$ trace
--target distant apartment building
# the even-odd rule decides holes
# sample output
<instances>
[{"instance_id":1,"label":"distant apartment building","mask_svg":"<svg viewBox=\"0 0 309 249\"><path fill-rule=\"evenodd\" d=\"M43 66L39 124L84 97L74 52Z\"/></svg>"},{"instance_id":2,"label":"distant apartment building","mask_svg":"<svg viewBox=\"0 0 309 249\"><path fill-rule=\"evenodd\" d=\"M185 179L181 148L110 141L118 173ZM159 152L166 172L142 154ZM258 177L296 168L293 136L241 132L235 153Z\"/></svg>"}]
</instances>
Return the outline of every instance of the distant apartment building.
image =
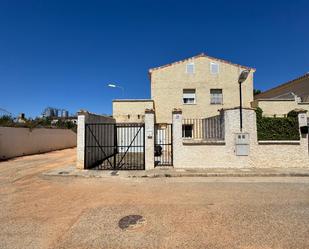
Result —
<instances>
[{"instance_id":1,"label":"distant apartment building","mask_svg":"<svg viewBox=\"0 0 309 249\"><path fill-rule=\"evenodd\" d=\"M263 116L276 116L280 117L285 116L292 110L299 109L303 109L309 111L309 73L306 74L268 90L259 94L255 96L252 105L254 107L260 107L263 111Z\"/></svg>"},{"instance_id":2,"label":"distant apartment building","mask_svg":"<svg viewBox=\"0 0 309 249\"><path fill-rule=\"evenodd\" d=\"M239 106L239 90L238 77L243 70L249 69L250 73L247 79L242 85L243 95L243 103L244 107L250 107L253 100L253 77L255 69L226 61L203 54L176 62L150 69L149 75L151 86L151 99L147 100L113 100L113 116L117 122L143 122L144 114L145 109L155 109L155 115L156 123L171 123L172 119L172 109L182 108L184 119L205 118L218 115L218 110L225 108L230 108Z\"/></svg>"}]
</instances>

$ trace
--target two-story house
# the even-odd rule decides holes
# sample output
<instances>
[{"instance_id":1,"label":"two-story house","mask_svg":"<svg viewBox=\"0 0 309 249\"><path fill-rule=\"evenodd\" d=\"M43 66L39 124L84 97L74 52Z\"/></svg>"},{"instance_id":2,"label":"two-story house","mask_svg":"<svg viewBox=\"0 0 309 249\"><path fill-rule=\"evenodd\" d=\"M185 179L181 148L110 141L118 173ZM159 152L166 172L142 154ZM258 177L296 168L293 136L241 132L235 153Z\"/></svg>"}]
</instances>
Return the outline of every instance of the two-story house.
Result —
<instances>
[{"instance_id":1,"label":"two-story house","mask_svg":"<svg viewBox=\"0 0 309 249\"><path fill-rule=\"evenodd\" d=\"M231 108L239 106L239 89L238 78L242 70L249 69L250 73L246 81L242 84L243 100L243 106L248 108L253 100L253 76L255 69L243 66L202 54L196 56L149 70L149 74L151 85L151 100L113 100L113 115L117 122L142 122L145 108L153 108L155 112L156 123L171 123L172 119L172 110L176 108L182 109L184 118L205 118L218 115L218 110L224 108Z\"/></svg>"}]
</instances>

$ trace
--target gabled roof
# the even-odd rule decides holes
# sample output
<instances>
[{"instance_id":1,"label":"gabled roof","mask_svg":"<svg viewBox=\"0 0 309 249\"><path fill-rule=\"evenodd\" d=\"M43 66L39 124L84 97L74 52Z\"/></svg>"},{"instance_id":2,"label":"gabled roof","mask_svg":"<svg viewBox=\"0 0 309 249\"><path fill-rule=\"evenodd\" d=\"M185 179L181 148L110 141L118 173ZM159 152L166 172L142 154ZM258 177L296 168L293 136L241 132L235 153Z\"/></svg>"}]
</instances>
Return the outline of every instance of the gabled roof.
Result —
<instances>
[{"instance_id":1,"label":"gabled roof","mask_svg":"<svg viewBox=\"0 0 309 249\"><path fill-rule=\"evenodd\" d=\"M167 67L171 66L188 61L194 59L201 57L205 57L210 59L225 63L239 67L246 69L253 70L255 71L257 69L249 67L233 63L229 61L213 57L210 56L205 54L206 53L201 53L201 54L178 61L174 62L161 66L149 69L149 73L150 75L153 71L161 69Z\"/></svg>"},{"instance_id":2,"label":"gabled roof","mask_svg":"<svg viewBox=\"0 0 309 249\"><path fill-rule=\"evenodd\" d=\"M280 96L269 97L265 97L265 95L269 95L272 92L286 87L290 87L294 85L292 84L300 80L302 80L308 78L309 80L309 72L307 72L307 73L285 83L281 84L277 86L267 90L255 96L254 95L254 99L269 98L273 98L278 97ZM288 93L293 93L295 96L294 92L290 91L286 92ZM299 93L295 95L300 95ZM304 96L300 96L303 97L304 99ZM305 97L306 99L306 96Z\"/></svg>"},{"instance_id":3,"label":"gabled roof","mask_svg":"<svg viewBox=\"0 0 309 249\"><path fill-rule=\"evenodd\" d=\"M295 94L293 92L289 92L275 97L273 98L275 99L288 99L295 100Z\"/></svg>"}]
</instances>

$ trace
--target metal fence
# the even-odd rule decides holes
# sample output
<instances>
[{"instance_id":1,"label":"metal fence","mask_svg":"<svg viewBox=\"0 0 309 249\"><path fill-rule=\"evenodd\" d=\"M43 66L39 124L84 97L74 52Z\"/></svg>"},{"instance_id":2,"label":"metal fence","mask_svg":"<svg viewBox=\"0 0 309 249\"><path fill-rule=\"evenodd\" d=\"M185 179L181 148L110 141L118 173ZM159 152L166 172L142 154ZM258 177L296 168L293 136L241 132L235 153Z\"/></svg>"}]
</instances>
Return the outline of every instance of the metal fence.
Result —
<instances>
[{"instance_id":1,"label":"metal fence","mask_svg":"<svg viewBox=\"0 0 309 249\"><path fill-rule=\"evenodd\" d=\"M210 141L224 140L224 118L222 115L213 116L213 117L198 119L183 119L183 128L182 126L183 132L183 138L187 138Z\"/></svg>"},{"instance_id":2,"label":"metal fence","mask_svg":"<svg viewBox=\"0 0 309 249\"><path fill-rule=\"evenodd\" d=\"M155 151L154 154L155 166L172 166L173 164L173 135L172 124L155 124L155 136L154 143L155 141L154 147Z\"/></svg>"},{"instance_id":3,"label":"metal fence","mask_svg":"<svg viewBox=\"0 0 309 249\"><path fill-rule=\"evenodd\" d=\"M145 133L144 124L120 124L96 123L94 124L86 124L85 129L85 168L88 169L123 170L145 170Z\"/></svg>"}]
</instances>

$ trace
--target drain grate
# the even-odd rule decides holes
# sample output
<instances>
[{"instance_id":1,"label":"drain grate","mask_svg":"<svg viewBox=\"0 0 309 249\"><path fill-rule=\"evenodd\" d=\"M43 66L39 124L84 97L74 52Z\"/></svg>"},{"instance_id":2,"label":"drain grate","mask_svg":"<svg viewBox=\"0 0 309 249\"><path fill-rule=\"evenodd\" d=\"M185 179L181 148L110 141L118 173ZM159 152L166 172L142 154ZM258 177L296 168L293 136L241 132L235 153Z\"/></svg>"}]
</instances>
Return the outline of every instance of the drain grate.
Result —
<instances>
[{"instance_id":1,"label":"drain grate","mask_svg":"<svg viewBox=\"0 0 309 249\"><path fill-rule=\"evenodd\" d=\"M122 230L132 230L140 227L144 225L146 221L145 220L142 215L129 215L124 217L119 220L118 225Z\"/></svg>"}]
</instances>

